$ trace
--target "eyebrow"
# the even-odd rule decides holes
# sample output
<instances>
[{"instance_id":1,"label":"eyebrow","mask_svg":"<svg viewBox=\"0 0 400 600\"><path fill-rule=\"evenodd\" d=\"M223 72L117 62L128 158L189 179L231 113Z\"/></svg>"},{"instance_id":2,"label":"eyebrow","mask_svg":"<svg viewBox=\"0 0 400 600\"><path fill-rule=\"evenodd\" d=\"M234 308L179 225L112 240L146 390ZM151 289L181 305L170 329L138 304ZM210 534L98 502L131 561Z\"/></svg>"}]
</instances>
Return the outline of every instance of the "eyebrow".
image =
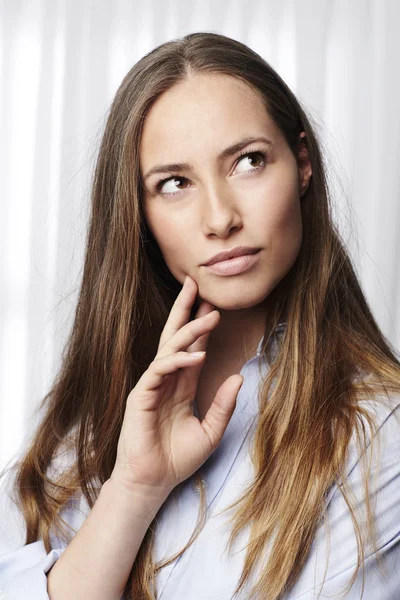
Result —
<instances>
[{"instance_id":1,"label":"eyebrow","mask_svg":"<svg viewBox=\"0 0 400 600\"><path fill-rule=\"evenodd\" d=\"M255 137L249 136L240 140L222 151L217 158L220 163L227 158L235 154L251 143L258 142L263 142L271 146L273 145L272 141L262 136ZM171 171L189 171L194 167L188 163L172 163L170 164L159 164L150 169L146 174L143 179L144 182L152 175L158 173L165 173Z\"/></svg>"}]
</instances>

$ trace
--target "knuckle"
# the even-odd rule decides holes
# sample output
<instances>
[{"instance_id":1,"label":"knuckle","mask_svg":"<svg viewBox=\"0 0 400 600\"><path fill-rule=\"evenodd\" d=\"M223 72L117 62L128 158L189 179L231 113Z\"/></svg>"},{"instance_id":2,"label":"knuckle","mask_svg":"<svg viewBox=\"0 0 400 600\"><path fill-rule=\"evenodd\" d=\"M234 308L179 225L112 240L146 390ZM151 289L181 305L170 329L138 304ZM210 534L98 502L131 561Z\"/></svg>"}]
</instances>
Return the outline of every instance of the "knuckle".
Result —
<instances>
[{"instance_id":1,"label":"knuckle","mask_svg":"<svg viewBox=\"0 0 400 600\"><path fill-rule=\"evenodd\" d=\"M159 364L163 357L158 355L153 359L153 360L151 364L150 365L151 368L157 368Z\"/></svg>"}]
</instances>

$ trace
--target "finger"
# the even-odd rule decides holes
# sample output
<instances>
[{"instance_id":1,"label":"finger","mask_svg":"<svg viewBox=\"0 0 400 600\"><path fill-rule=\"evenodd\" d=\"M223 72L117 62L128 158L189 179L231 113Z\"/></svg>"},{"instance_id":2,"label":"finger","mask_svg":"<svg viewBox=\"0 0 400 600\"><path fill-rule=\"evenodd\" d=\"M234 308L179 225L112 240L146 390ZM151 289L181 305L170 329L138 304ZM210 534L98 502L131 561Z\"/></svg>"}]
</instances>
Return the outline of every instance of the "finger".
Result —
<instances>
[{"instance_id":1,"label":"finger","mask_svg":"<svg viewBox=\"0 0 400 600\"><path fill-rule=\"evenodd\" d=\"M157 354L157 358L179 352L188 348L198 340L203 335L210 332L218 323L220 319L220 314L217 310L213 310L202 317L191 321L185 325L168 340L164 344Z\"/></svg>"},{"instance_id":2,"label":"finger","mask_svg":"<svg viewBox=\"0 0 400 600\"><path fill-rule=\"evenodd\" d=\"M209 338L212 328L210 328L207 332L200 336L191 344L185 349L190 352L206 351ZM214 311L214 306L210 303L206 301L203 301L197 311L195 315L194 319L198 319L201 318L210 312ZM200 361L200 363L193 366L190 372L191 377L196 381L197 381L204 366L205 361Z\"/></svg>"},{"instance_id":3,"label":"finger","mask_svg":"<svg viewBox=\"0 0 400 600\"><path fill-rule=\"evenodd\" d=\"M189 276L187 276L181 290L178 295L172 307L165 325L160 337L159 348L160 350L168 340L184 325L189 321L191 310L197 294L197 283Z\"/></svg>"},{"instance_id":4,"label":"finger","mask_svg":"<svg viewBox=\"0 0 400 600\"><path fill-rule=\"evenodd\" d=\"M226 379L217 392L212 403L207 412L201 424L210 441L212 448L215 449L219 444L235 409L236 405L237 396L244 380L243 376L236 374Z\"/></svg>"},{"instance_id":5,"label":"finger","mask_svg":"<svg viewBox=\"0 0 400 600\"><path fill-rule=\"evenodd\" d=\"M182 351L155 359L142 376L135 388L137 393L157 389L164 381L165 376L175 372L182 368L185 368L197 365L204 360L205 354L201 355L194 355L190 353Z\"/></svg>"},{"instance_id":6,"label":"finger","mask_svg":"<svg viewBox=\"0 0 400 600\"><path fill-rule=\"evenodd\" d=\"M185 349L190 352L199 351L204 351L207 349L207 345L211 330L210 330L196 339L191 345ZM202 301L195 315L194 319L198 319L215 310L215 306L207 301Z\"/></svg>"},{"instance_id":7,"label":"finger","mask_svg":"<svg viewBox=\"0 0 400 600\"><path fill-rule=\"evenodd\" d=\"M207 314L213 310L215 310L215 306L213 305L209 302L204 300L203 299L196 313L194 318L196 319L201 317Z\"/></svg>"}]
</instances>

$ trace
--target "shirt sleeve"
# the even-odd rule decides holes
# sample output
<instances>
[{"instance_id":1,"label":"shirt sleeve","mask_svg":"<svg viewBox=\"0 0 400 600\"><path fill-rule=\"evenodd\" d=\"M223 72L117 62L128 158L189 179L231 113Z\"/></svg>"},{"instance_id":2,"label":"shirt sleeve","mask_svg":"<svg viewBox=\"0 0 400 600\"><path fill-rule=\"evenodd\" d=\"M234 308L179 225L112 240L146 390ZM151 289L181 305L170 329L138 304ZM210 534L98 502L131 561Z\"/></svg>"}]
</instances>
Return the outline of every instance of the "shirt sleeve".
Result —
<instances>
[{"instance_id":1,"label":"shirt sleeve","mask_svg":"<svg viewBox=\"0 0 400 600\"><path fill-rule=\"evenodd\" d=\"M400 596L400 506L400 410L399 405L391 412L386 408L387 413L380 421L378 434L381 450L378 456L376 444L373 452L369 483L371 508L376 520L376 540L383 570L383 574L377 560L377 553L371 545L365 549L364 566L364 582L362 577L363 565L361 565L353 585L348 589L349 585L357 564L357 541L348 507L338 487L334 486L327 497L327 517L329 528L328 536L324 524L318 529L308 558L301 576L289 595L289 600L307 600L315 597L324 600L334 596L348 600L397 600ZM366 531L366 507L364 487L364 472L354 444L349 458L348 482L351 503L363 535ZM382 415L382 409L377 409L378 413Z\"/></svg>"},{"instance_id":2,"label":"shirt sleeve","mask_svg":"<svg viewBox=\"0 0 400 600\"><path fill-rule=\"evenodd\" d=\"M47 573L65 550L66 545L56 537L51 535L51 551L47 553L42 540L25 545L26 525L22 513L12 499L12 485L14 478L12 471L8 471L0 484L0 599L15 600L48 600L47 585ZM82 500L75 498L62 510L62 517L77 531L87 515L82 510Z\"/></svg>"},{"instance_id":3,"label":"shirt sleeve","mask_svg":"<svg viewBox=\"0 0 400 600\"><path fill-rule=\"evenodd\" d=\"M49 598L47 591L47 573L61 555L65 548L64 545L53 549L47 554L42 540L26 545L10 553L0 557L0 599L11 600L22 600L28 598L31 600L48 600Z\"/></svg>"}]
</instances>

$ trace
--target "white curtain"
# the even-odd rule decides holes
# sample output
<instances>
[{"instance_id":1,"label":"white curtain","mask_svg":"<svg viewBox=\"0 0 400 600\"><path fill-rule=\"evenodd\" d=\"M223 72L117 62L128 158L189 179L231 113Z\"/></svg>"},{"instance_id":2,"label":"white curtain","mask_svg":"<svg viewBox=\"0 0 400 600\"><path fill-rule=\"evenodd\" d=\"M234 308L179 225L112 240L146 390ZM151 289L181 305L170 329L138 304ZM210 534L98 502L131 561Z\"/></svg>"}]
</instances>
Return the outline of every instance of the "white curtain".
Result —
<instances>
[{"instance_id":1,"label":"white curtain","mask_svg":"<svg viewBox=\"0 0 400 600\"><path fill-rule=\"evenodd\" d=\"M283 77L314 119L326 152L337 217L357 267L365 291L382 330L396 349L400 346L400 251L397 233L400 225L400 72L399 3L395 0L269 0L254 0L247 4L237 0L218 2L207 0L158 1L114 0L2 0L0 18L0 71L1 207L0 230L1 260L0 329L0 469L20 451L32 434L40 417L37 408L60 366L61 354L72 321L83 264L83 252L88 212L89 180L107 110L123 77L137 60L160 43L196 31L216 31L244 42L262 55Z\"/></svg>"}]
</instances>

